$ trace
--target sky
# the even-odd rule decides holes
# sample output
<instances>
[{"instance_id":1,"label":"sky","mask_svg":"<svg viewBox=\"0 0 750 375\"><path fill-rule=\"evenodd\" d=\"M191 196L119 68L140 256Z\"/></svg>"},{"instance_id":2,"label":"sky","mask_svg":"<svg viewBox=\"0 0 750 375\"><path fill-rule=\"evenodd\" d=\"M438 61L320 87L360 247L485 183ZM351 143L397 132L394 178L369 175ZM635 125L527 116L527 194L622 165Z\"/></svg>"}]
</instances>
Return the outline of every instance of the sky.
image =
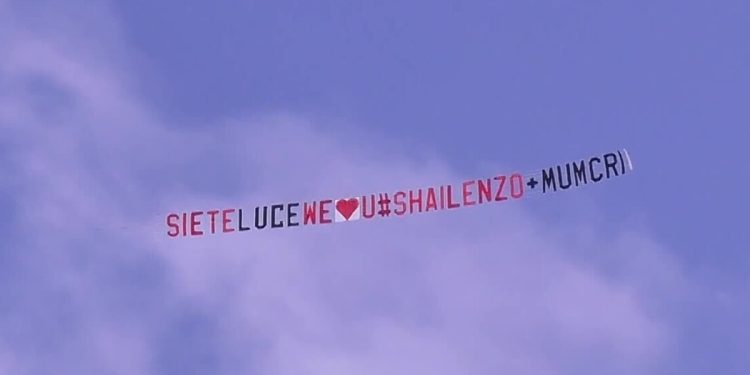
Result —
<instances>
[{"instance_id":1,"label":"sky","mask_svg":"<svg viewBox=\"0 0 750 375\"><path fill-rule=\"evenodd\" d=\"M750 168L744 163L750 92L750 3L741 1L577 1L445 1L417 2L273 1L198 2L184 1L0 1L0 374L383 374L500 374L745 374L748 366L750 295L746 187L750 181ZM449 183L500 172L531 170L626 147L633 159L635 173L597 185L517 201L393 219L196 238L169 238L164 217L171 212L301 201Z\"/></svg>"}]
</instances>

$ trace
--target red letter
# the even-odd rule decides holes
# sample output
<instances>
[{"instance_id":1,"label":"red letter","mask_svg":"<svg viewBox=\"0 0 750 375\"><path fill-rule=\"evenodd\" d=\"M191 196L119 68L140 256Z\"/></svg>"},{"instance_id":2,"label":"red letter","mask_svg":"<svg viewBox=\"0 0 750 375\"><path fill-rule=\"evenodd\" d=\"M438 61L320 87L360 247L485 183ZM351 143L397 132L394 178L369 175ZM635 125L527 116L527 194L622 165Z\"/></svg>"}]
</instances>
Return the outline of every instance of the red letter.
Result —
<instances>
[{"instance_id":1,"label":"red letter","mask_svg":"<svg viewBox=\"0 0 750 375\"><path fill-rule=\"evenodd\" d=\"M419 212L422 212L422 190L418 188L418 198L415 199L414 195L412 190L409 191L409 198L410 214L414 212L414 203L418 203Z\"/></svg>"},{"instance_id":2,"label":"red letter","mask_svg":"<svg viewBox=\"0 0 750 375\"><path fill-rule=\"evenodd\" d=\"M495 201L503 201L508 199L507 197L502 195L503 190L506 179L506 176L499 176L494 179L499 181L499 186L495 197Z\"/></svg>"},{"instance_id":3,"label":"red letter","mask_svg":"<svg viewBox=\"0 0 750 375\"><path fill-rule=\"evenodd\" d=\"M458 203L453 203L452 194L452 186L450 185L447 186L448 203L448 207L449 209L454 208L456 208L460 206Z\"/></svg>"},{"instance_id":4,"label":"red letter","mask_svg":"<svg viewBox=\"0 0 750 375\"><path fill-rule=\"evenodd\" d=\"M225 233L230 232L234 232L235 230L234 228L230 228L226 225L231 222L231 218L230 220L227 215L234 212L236 210L232 209L226 209L222 212L223 232Z\"/></svg>"},{"instance_id":5,"label":"red letter","mask_svg":"<svg viewBox=\"0 0 750 375\"><path fill-rule=\"evenodd\" d=\"M523 177L519 174L516 173L511 176L511 196L516 199L520 198L523 196L524 190ZM516 191L516 185L513 183L517 183L519 188Z\"/></svg>"},{"instance_id":6,"label":"red letter","mask_svg":"<svg viewBox=\"0 0 750 375\"><path fill-rule=\"evenodd\" d=\"M191 215L191 235L203 235L203 232L196 229L199 224L200 226L200 221L196 221L196 216L202 215L203 213L202 211L198 211L196 212L192 212Z\"/></svg>"},{"instance_id":7,"label":"red letter","mask_svg":"<svg viewBox=\"0 0 750 375\"><path fill-rule=\"evenodd\" d=\"M429 187L428 190L427 197L427 201L425 211L426 212L430 211L430 208L434 209L432 210L437 210L437 205L436 200L435 191L433 187Z\"/></svg>"},{"instance_id":8,"label":"red letter","mask_svg":"<svg viewBox=\"0 0 750 375\"><path fill-rule=\"evenodd\" d=\"M478 180L479 198L479 202L480 204L484 202L485 201L490 201L492 200L491 195L491 179L487 179L485 184L484 185L482 180Z\"/></svg>"},{"instance_id":9,"label":"red letter","mask_svg":"<svg viewBox=\"0 0 750 375\"><path fill-rule=\"evenodd\" d=\"M187 213L183 213L182 216L183 235L184 236L182 237L187 236Z\"/></svg>"},{"instance_id":10,"label":"red letter","mask_svg":"<svg viewBox=\"0 0 750 375\"><path fill-rule=\"evenodd\" d=\"M401 210L397 209L393 210L396 215L403 215L406 211L406 203L402 201L399 200L399 197L402 197L402 199L406 197L406 193L401 191L398 191L394 196L394 204L399 205L401 206Z\"/></svg>"},{"instance_id":11,"label":"red letter","mask_svg":"<svg viewBox=\"0 0 750 375\"><path fill-rule=\"evenodd\" d=\"M176 214L171 214L167 216L167 224L169 227L174 229L174 233L172 233L171 229L169 230L167 234L171 237L175 237L179 235L179 225L172 223L172 218L179 220L179 216Z\"/></svg>"},{"instance_id":12,"label":"red letter","mask_svg":"<svg viewBox=\"0 0 750 375\"><path fill-rule=\"evenodd\" d=\"M466 206L474 205L477 202L473 201L468 200L471 195L471 193L468 188L468 186L474 184L474 181L467 181L463 183L463 204Z\"/></svg>"},{"instance_id":13,"label":"red letter","mask_svg":"<svg viewBox=\"0 0 750 375\"><path fill-rule=\"evenodd\" d=\"M210 215L211 231L212 234L215 234L215 216L221 211L215 210L214 210L206 212Z\"/></svg>"},{"instance_id":14,"label":"red letter","mask_svg":"<svg viewBox=\"0 0 750 375\"><path fill-rule=\"evenodd\" d=\"M370 204L371 210L369 214L367 210L366 197L367 196L362 196L362 208L361 212L362 216L363 217L367 219L373 218L375 214L375 195L370 195L371 201L370 199Z\"/></svg>"},{"instance_id":15,"label":"red letter","mask_svg":"<svg viewBox=\"0 0 750 375\"><path fill-rule=\"evenodd\" d=\"M330 212L330 211L324 208L324 205L329 204L333 203L332 202L331 200L322 200L324 201L320 201L320 220L319 220L321 224L327 224L332 222L331 218L326 219L325 220L324 215Z\"/></svg>"},{"instance_id":16,"label":"red letter","mask_svg":"<svg viewBox=\"0 0 750 375\"><path fill-rule=\"evenodd\" d=\"M317 223L316 222L316 210L317 202L312 202L312 206L308 206L308 202L304 202L304 223L306 226L310 222L313 224Z\"/></svg>"}]
</instances>

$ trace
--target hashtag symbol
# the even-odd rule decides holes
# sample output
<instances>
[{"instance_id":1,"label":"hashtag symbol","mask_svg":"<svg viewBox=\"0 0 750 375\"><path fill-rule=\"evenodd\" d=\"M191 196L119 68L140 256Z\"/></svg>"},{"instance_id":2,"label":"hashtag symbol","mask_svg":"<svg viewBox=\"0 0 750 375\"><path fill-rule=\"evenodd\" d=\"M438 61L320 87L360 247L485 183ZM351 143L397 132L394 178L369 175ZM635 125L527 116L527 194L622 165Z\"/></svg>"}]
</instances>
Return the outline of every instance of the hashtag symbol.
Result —
<instances>
[{"instance_id":1,"label":"hashtag symbol","mask_svg":"<svg viewBox=\"0 0 750 375\"><path fill-rule=\"evenodd\" d=\"M388 194L380 194L380 198L378 202L380 209L378 212L382 217L390 216L389 215L391 211L389 205L389 203L392 201L388 198Z\"/></svg>"}]
</instances>

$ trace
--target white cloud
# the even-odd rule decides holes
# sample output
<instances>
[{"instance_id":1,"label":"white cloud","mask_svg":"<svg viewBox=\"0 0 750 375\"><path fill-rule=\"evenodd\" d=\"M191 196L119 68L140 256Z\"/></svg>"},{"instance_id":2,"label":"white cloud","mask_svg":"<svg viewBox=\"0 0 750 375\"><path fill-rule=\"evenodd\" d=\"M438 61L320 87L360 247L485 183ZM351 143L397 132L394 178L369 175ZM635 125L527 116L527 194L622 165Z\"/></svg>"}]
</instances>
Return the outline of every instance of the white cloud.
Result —
<instances>
[{"instance_id":1,"label":"white cloud","mask_svg":"<svg viewBox=\"0 0 750 375\"><path fill-rule=\"evenodd\" d=\"M197 306L218 322L219 353L239 358L234 373L260 357L264 373L286 374L389 373L576 373L594 360L602 372L645 373L670 342L666 325L649 314L643 301L653 284L672 290L680 285L654 278L642 285L639 278L612 279L599 273L592 264L565 256L567 244L544 236L548 229L525 211L521 202L393 219L192 239L167 239L161 213L174 208L224 208L285 201L326 198L459 181L461 177L438 160L416 161L390 148L387 154L378 149L378 134L357 134L355 138L322 133L310 121L287 116L239 119L204 130L179 131L159 123L123 84L124 71L77 49L62 48L53 40L25 36L14 40L0 67L1 80L23 85L30 72L58 85L76 100L64 115L35 112L22 92L0 96L0 125L14 146L11 160L22 189L14 196L23 213L15 223L28 238L20 266L40 277L31 288L48 296L62 293L71 309L75 339L40 361L25 345L11 347L0 364L19 362L33 369L49 369L61 362L73 372L77 369L147 373L163 347L193 343L157 341L162 326L172 324L184 303ZM658 254L659 247L635 232L625 239L596 237L589 245L606 249L647 243ZM671 259L648 256L629 265L637 270L647 266L676 271ZM132 265L158 265L158 281L134 289L141 271ZM24 309L53 303L49 301L20 304L14 316L23 316ZM199 191L193 185L203 174L212 188ZM150 301L153 305L120 307L126 301ZM121 280L112 276L124 266L129 270ZM160 302L144 298L152 288ZM30 314L28 324L46 319ZM26 337L33 345L45 337ZM10 322L0 317L0 331ZM253 358L242 362L243 352ZM249 343L264 343L253 350Z\"/></svg>"},{"instance_id":2,"label":"white cloud","mask_svg":"<svg viewBox=\"0 0 750 375\"><path fill-rule=\"evenodd\" d=\"M3 344L0 340L0 373L6 374L21 373L20 369L17 365L14 357L9 350L3 348L2 345ZM0 6L2 6L1 2Z\"/></svg>"}]
</instances>

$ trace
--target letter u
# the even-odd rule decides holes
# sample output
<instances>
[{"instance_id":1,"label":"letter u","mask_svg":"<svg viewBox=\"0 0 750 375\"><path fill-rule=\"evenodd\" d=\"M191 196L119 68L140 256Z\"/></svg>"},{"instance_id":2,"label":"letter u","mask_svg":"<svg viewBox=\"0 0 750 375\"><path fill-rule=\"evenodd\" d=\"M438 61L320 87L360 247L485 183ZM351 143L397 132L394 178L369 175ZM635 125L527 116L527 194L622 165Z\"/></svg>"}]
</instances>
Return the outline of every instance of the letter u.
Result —
<instances>
[{"instance_id":1,"label":"letter u","mask_svg":"<svg viewBox=\"0 0 750 375\"><path fill-rule=\"evenodd\" d=\"M375 213L375 202L376 198L375 195L370 195L370 211L368 212L367 196L363 196L362 199L362 212L361 212L363 217L368 219L374 217Z\"/></svg>"},{"instance_id":2,"label":"letter u","mask_svg":"<svg viewBox=\"0 0 750 375\"><path fill-rule=\"evenodd\" d=\"M565 189L569 188L572 184L571 175L570 164L568 163L567 162L566 167L567 185L563 183L562 170L560 166L559 165L557 166L559 185L561 189Z\"/></svg>"},{"instance_id":3,"label":"letter u","mask_svg":"<svg viewBox=\"0 0 750 375\"><path fill-rule=\"evenodd\" d=\"M268 207L263 205L262 226L259 222L260 215L259 211L260 207L256 207L255 210L255 226L257 229L261 229L265 228L267 224L267 221Z\"/></svg>"}]
</instances>

